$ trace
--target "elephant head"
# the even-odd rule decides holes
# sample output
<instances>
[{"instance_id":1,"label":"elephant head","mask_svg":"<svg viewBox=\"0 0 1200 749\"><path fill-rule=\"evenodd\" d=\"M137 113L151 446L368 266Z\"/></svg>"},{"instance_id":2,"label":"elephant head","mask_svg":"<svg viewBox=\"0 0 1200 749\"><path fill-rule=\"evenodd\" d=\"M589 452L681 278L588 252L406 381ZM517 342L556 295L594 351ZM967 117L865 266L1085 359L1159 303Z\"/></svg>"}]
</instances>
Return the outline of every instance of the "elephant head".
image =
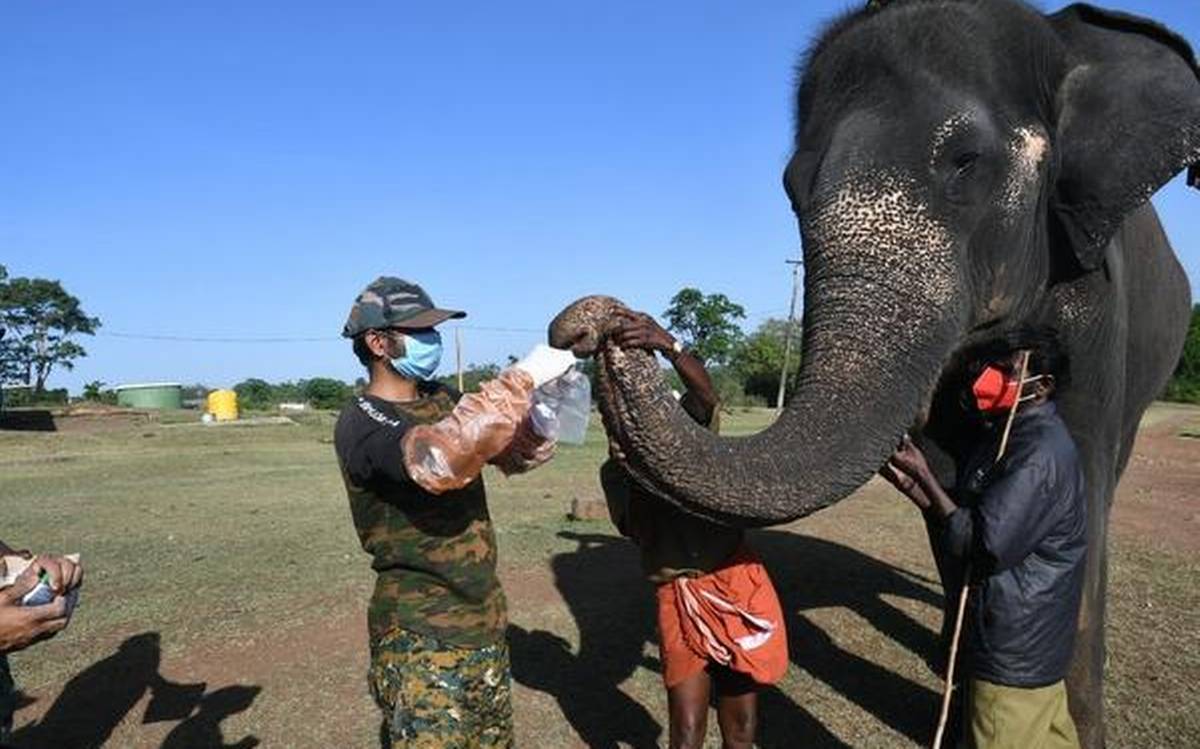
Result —
<instances>
[{"instance_id":1,"label":"elephant head","mask_svg":"<svg viewBox=\"0 0 1200 749\"><path fill-rule=\"evenodd\" d=\"M698 427L674 404L650 355L620 350L604 341L613 299L593 296L566 308L551 325L551 341L599 357L605 422L628 467L643 484L691 511L730 523L749 525L777 523L804 515L843 498L875 473L906 430L923 428L936 397L956 375L966 352L975 344L1037 317L1052 285L1102 268L1110 240L1127 216L1173 175L1200 160L1200 80L1187 42L1155 23L1078 4L1049 17L1011 0L939 2L895 0L844 17L831 25L807 54L796 98L795 150L784 172L784 186L799 221L805 255L804 361L790 406L769 429L747 438L718 438Z\"/></svg>"}]
</instances>

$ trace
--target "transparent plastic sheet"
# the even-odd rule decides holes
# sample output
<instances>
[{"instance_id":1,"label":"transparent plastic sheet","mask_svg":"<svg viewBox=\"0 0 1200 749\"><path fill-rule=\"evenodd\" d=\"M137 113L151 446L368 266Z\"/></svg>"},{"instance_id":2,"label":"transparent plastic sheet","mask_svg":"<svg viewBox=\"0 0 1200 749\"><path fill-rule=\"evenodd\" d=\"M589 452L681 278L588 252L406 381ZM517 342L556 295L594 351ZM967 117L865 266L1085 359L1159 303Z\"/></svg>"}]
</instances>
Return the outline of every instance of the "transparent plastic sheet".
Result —
<instances>
[{"instance_id":1,"label":"transparent plastic sheet","mask_svg":"<svg viewBox=\"0 0 1200 749\"><path fill-rule=\"evenodd\" d=\"M555 453L556 443L553 434L547 434L541 431L535 421L535 413L539 407L534 406L518 429L509 448L492 462L506 475L527 472L549 461Z\"/></svg>"},{"instance_id":2,"label":"transparent plastic sheet","mask_svg":"<svg viewBox=\"0 0 1200 749\"><path fill-rule=\"evenodd\" d=\"M435 424L416 426L409 430L402 442L403 458L410 477L421 486L432 493L440 493L464 487L478 476L484 465L509 450L522 424L526 423L533 390L533 379L520 368L508 368L495 379L482 383L480 392L463 396L450 415Z\"/></svg>"},{"instance_id":3,"label":"transparent plastic sheet","mask_svg":"<svg viewBox=\"0 0 1200 749\"><path fill-rule=\"evenodd\" d=\"M553 439L566 444L582 444L585 438L591 410L591 396L590 379L577 368L572 368L558 378L547 383L534 391L531 418L539 432L548 439Z\"/></svg>"},{"instance_id":4,"label":"transparent plastic sheet","mask_svg":"<svg viewBox=\"0 0 1200 749\"><path fill-rule=\"evenodd\" d=\"M559 435L559 421L553 407L544 402L539 402L540 389L534 392L534 402L529 412L528 417L531 429L538 435L549 440L557 440Z\"/></svg>"}]
</instances>

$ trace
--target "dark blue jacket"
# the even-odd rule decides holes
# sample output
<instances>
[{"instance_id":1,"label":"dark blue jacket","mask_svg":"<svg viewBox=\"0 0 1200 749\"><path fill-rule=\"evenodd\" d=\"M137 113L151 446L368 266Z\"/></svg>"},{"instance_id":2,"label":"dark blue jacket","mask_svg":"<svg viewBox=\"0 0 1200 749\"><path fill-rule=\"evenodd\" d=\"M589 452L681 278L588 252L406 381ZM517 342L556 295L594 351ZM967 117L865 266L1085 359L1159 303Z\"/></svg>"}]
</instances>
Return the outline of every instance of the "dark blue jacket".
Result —
<instances>
[{"instance_id":1,"label":"dark blue jacket","mask_svg":"<svg viewBox=\"0 0 1200 749\"><path fill-rule=\"evenodd\" d=\"M993 683L1021 687L1041 687L1065 677L1072 654L1086 561L1086 508L1084 480L1076 447L1053 402L1023 407L1016 416L1005 458L993 465L999 438L984 443L962 467L955 499L960 506L946 521L940 553L953 564L971 561L973 589L968 606L968 662L973 676Z\"/></svg>"}]
</instances>

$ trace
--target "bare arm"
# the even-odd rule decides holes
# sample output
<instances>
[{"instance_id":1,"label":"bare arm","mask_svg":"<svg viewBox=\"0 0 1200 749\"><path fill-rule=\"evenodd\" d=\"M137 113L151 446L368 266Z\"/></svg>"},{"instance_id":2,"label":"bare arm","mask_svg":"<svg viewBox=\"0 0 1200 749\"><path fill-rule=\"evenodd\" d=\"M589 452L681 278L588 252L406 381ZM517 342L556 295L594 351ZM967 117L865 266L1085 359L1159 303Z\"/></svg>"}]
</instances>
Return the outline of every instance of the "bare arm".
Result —
<instances>
[{"instance_id":1,"label":"bare arm","mask_svg":"<svg viewBox=\"0 0 1200 749\"><path fill-rule=\"evenodd\" d=\"M710 378L702 362L688 351L682 350L677 353L674 349L675 339L648 314L621 310L617 314L622 320L622 325L614 334L614 342L624 348L637 348L662 353L679 375L685 387L710 416L717 406L718 398Z\"/></svg>"},{"instance_id":2,"label":"bare arm","mask_svg":"<svg viewBox=\"0 0 1200 749\"><path fill-rule=\"evenodd\" d=\"M676 354L666 356L680 377L685 387L702 406L707 414L711 415L716 408L719 401L711 380L701 361L688 351L684 350Z\"/></svg>"}]
</instances>

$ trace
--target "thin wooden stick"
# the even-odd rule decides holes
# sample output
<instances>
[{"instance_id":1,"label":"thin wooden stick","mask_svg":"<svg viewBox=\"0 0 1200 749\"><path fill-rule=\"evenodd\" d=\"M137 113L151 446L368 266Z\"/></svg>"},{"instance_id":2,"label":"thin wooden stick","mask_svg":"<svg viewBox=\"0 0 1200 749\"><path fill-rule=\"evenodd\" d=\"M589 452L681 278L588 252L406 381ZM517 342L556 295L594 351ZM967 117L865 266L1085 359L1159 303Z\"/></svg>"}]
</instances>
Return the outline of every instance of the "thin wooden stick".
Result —
<instances>
[{"instance_id":1,"label":"thin wooden stick","mask_svg":"<svg viewBox=\"0 0 1200 749\"><path fill-rule=\"evenodd\" d=\"M969 561L965 568L958 602L955 625L950 647L945 684L939 717L932 748L940 749L948 721L954 682L954 674L957 656L969 593L969 581L971 577L971 565ZM1031 351L1027 350L1023 352L1018 382L1017 396L1009 412L996 458L994 462L999 462L1006 452L1016 412L1021 401L1021 391L1028 372L1028 367Z\"/></svg>"},{"instance_id":2,"label":"thin wooden stick","mask_svg":"<svg viewBox=\"0 0 1200 749\"><path fill-rule=\"evenodd\" d=\"M1023 386L1028 373L1028 365L1031 354L1031 351L1027 350L1023 353L1018 382L1018 390L1016 398L1010 410L995 461L998 462L1003 458L1007 448L1011 430L1018 407L1021 401Z\"/></svg>"},{"instance_id":3,"label":"thin wooden stick","mask_svg":"<svg viewBox=\"0 0 1200 749\"><path fill-rule=\"evenodd\" d=\"M965 618L965 614L969 591L968 582L971 570L968 563L964 574L957 609L956 621L950 648L946 679L939 719L933 744L933 749L940 749L948 721L953 689L955 666L962 628Z\"/></svg>"}]
</instances>

